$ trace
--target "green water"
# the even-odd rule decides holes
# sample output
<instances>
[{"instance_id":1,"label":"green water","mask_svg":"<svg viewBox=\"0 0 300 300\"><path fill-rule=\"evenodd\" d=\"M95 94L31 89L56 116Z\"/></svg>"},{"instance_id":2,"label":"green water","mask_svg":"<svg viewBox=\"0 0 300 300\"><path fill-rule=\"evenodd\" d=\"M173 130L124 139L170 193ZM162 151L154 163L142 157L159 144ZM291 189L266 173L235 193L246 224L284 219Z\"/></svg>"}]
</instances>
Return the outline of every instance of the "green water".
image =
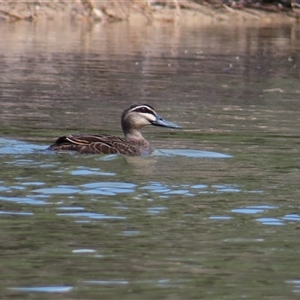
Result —
<instances>
[{"instance_id":1,"label":"green water","mask_svg":"<svg viewBox=\"0 0 300 300\"><path fill-rule=\"evenodd\" d=\"M0 25L3 42L0 47L0 67L2 71L0 85L0 153L1 175L0 180L1 294L4 299L277 299L298 299L300 291L299 272L299 152L299 35L299 28L293 25L269 26L174 26L170 24L160 27L109 24L88 29L79 25L63 26L20 23ZM57 136L72 133L104 133L121 135L120 116L125 107L135 101L149 103L165 118L182 126L180 131L158 128L145 128L143 134L158 149L152 156L143 158L116 156L64 154L45 151Z\"/></svg>"}]
</instances>

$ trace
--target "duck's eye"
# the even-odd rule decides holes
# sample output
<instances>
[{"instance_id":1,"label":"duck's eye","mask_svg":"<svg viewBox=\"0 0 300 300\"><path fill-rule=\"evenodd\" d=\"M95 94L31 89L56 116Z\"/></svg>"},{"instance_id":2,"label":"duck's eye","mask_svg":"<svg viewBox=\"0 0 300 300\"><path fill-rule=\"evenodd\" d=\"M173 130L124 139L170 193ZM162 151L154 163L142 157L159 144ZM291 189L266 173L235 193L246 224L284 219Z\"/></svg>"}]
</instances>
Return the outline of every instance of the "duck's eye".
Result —
<instances>
[{"instance_id":1,"label":"duck's eye","mask_svg":"<svg viewBox=\"0 0 300 300\"><path fill-rule=\"evenodd\" d=\"M137 111L137 112L144 113L149 113L149 110L145 107L140 107Z\"/></svg>"},{"instance_id":2,"label":"duck's eye","mask_svg":"<svg viewBox=\"0 0 300 300\"><path fill-rule=\"evenodd\" d=\"M140 106L136 108L132 111L139 113L150 114L155 115L155 113L149 108L145 106Z\"/></svg>"}]
</instances>

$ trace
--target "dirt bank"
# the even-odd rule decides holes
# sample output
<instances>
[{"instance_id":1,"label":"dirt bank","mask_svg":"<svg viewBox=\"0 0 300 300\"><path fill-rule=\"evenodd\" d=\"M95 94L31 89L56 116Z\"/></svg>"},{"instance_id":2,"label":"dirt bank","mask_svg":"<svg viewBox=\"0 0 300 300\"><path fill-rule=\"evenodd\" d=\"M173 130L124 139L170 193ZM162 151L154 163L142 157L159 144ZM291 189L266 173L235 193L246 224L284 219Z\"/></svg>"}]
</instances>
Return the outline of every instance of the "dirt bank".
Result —
<instances>
[{"instance_id":1,"label":"dirt bank","mask_svg":"<svg viewBox=\"0 0 300 300\"><path fill-rule=\"evenodd\" d=\"M60 0L54 1L39 1L25 0L21 2L6 0L0 2L0 20L12 22L22 20L35 21L41 19L50 19L54 20L59 17L68 19L87 20L94 22L108 22L130 20L137 16L141 16L148 22L156 21L167 22L176 22L182 19L189 18L199 18L216 21L226 21L239 20L246 21L250 20L271 21L285 20L298 21L300 17L300 5L298 0L293 2L288 0L280 1L270 1L262 0L259 2L251 0L241 2L229 0L224 1L218 0L203 1L195 0L186 0L182 1L178 0L164 0L156 1L152 0L104 1L83 0L65 1Z\"/></svg>"}]
</instances>

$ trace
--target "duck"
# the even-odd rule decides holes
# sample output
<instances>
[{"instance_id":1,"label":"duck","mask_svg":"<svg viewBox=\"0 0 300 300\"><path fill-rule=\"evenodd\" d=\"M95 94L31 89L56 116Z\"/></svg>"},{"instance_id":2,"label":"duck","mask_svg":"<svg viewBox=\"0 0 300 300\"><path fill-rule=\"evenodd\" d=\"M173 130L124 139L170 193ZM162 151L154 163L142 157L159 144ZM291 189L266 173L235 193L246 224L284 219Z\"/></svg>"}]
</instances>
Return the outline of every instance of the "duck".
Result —
<instances>
[{"instance_id":1,"label":"duck","mask_svg":"<svg viewBox=\"0 0 300 300\"><path fill-rule=\"evenodd\" d=\"M91 134L77 135L70 135L59 137L54 144L50 146L46 149L56 151L75 151L84 154L119 154L133 156L144 156L149 155L156 149L141 135L140 129L148 125L177 129L181 129L181 126L166 120L159 116L151 105L140 103L134 103L125 109L121 117L121 126L124 134L124 138L105 134L89 135Z\"/></svg>"}]
</instances>

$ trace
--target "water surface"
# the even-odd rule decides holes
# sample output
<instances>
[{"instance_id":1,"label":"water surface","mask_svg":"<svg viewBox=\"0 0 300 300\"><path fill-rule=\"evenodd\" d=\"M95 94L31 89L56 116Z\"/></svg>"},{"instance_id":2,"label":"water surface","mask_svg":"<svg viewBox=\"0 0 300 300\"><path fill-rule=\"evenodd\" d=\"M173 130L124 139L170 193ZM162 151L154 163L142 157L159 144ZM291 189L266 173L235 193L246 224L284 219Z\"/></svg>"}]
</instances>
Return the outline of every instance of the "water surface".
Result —
<instances>
[{"instance_id":1,"label":"water surface","mask_svg":"<svg viewBox=\"0 0 300 300\"><path fill-rule=\"evenodd\" d=\"M1 290L5 299L27 298L38 299L97 299L101 298L156 299L298 299L300 291L298 260L299 245L298 230L300 218L299 205L299 47L300 28L292 25L174 25L106 24L91 27L77 24L50 24L1 24L0 67L2 71L0 78L0 159L1 165L0 190L1 254ZM58 136L71 133L104 133L120 135L120 115L125 107L135 101L149 103L165 118L182 126L181 131L158 128L145 128L143 134L158 148L151 156L142 158L111 155L84 155L44 151Z\"/></svg>"}]
</instances>

